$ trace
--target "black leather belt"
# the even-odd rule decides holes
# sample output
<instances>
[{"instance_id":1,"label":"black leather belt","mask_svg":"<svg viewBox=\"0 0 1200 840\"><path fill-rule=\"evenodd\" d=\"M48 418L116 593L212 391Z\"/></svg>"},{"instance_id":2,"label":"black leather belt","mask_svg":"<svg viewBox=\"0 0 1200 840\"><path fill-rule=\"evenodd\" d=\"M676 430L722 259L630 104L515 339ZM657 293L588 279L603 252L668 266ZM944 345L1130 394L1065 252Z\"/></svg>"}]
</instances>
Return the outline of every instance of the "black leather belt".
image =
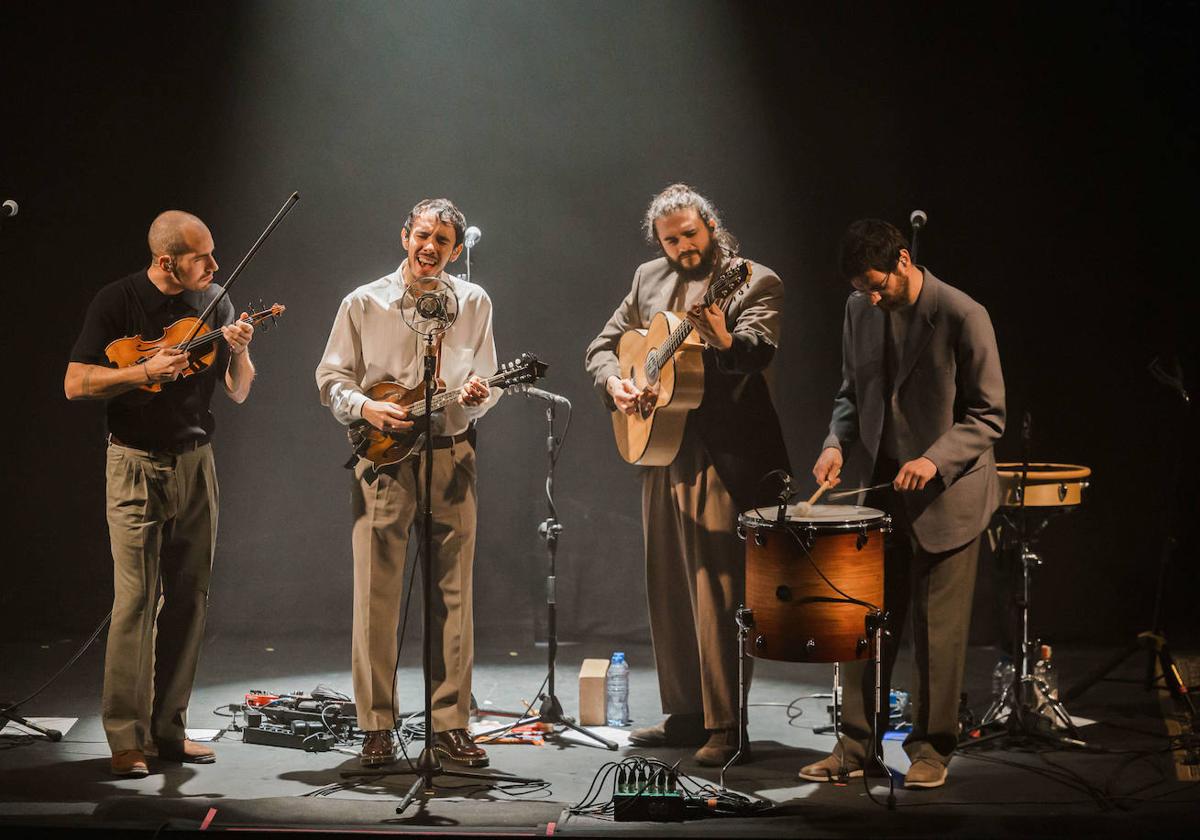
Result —
<instances>
[{"instance_id":1,"label":"black leather belt","mask_svg":"<svg viewBox=\"0 0 1200 840\"><path fill-rule=\"evenodd\" d=\"M206 445L211 441L207 438L202 438L156 447L149 447L123 442L113 434L109 434L108 439L109 443L124 447L157 454L166 454L177 455L194 451Z\"/></svg>"},{"instance_id":2,"label":"black leather belt","mask_svg":"<svg viewBox=\"0 0 1200 840\"><path fill-rule=\"evenodd\" d=\"M469 440L472 431L469 429L453 436L435 436L432 441L432 449L444 449L449 448L456 444Z\"/></svg>"}]
</instances>

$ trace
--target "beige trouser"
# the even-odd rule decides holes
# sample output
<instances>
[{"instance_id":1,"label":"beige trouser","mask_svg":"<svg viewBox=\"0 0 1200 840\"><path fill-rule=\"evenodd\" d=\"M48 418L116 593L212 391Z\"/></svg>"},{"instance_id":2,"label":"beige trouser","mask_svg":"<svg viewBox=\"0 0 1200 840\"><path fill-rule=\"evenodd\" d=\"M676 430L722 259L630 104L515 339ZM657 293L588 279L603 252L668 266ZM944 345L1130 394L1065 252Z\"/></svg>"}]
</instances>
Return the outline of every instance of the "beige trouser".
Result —
<instances>
[{"instance_id":1,"label":"beige trouser","mask_svg":"<svg viewBox=\"0 0 1200 840\"><path fill-rule=\"evenodd\" d=\"M423 453L380 471L372 483L364 478L370 463L361 459L355 470L353 502L354 607L352 637L352 672L359 727L364 730L392 729L398 707L394 694L398 628L410 531L419 538L414 562L421 562L423 503L417 492L424 487ZM473 620L472 587L476 524L476 464L474 448L465 441L433 452L432 536L434 597L431 607L432 631L432 717L436 732L468 726L473 658ZM410 622L408 639L420 639L419 629ZM419 601L420 589L412 595Z\"/></svg>"},{"instance_id":2,"label":"beige trouser","mask_svg":"<svg viewBox=\"0 0 1200 840\"><path fill-rule=\"evenodd\" d=\"M145 748L150 741L169 742L184 740L187 709L194 681L205 624L210 576L217 532L218 489L211 445L180 455L156 454L112 444L107 449L107 516L114 567L114 602L106 654L101 718L112 752Z\"/></svg>"},{"instance_id":3,"label":"beige trouser","mask_svg":"<svg viewBox=\"0 0 1200 840\"><path fill-rule=\"evenodd\" d=\"M735 534L739 511L698 438L688 432L672 465L646 469L643 486L643 514L650 624L663 711L668 714L702 714L707 729L735 728L738 720L738 652L735 613L744 600L744 546ZM752 660L746 659L746 688L748 692Z\"/></svg>"}]
</instances>

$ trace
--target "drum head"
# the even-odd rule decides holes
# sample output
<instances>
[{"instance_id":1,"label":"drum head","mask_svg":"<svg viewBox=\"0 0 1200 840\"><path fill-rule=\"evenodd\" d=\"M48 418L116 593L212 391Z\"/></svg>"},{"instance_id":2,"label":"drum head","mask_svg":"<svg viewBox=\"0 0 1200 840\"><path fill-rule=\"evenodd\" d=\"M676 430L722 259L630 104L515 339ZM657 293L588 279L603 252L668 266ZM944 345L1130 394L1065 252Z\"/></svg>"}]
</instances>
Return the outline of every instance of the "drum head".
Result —
<instances>
[{"instance_id":1,"label":"drum head","mask_svg":"<svg viewBox=\"0 0 1200 840\"><path fill-rule=\"evenodd\" d=\"M885 513L877 509L854 505L830 505L820 504L809 506L803 502L785 507L785 518L787 523L832 528L854 528L864 525L876 524L886 517ZM768 527L780 524L776 521L778 506L765 506L744 513L739 516L739 524L754 527ZM798 511L802 508L809 508L803 515Z\"/></svg>"}]
</instances>

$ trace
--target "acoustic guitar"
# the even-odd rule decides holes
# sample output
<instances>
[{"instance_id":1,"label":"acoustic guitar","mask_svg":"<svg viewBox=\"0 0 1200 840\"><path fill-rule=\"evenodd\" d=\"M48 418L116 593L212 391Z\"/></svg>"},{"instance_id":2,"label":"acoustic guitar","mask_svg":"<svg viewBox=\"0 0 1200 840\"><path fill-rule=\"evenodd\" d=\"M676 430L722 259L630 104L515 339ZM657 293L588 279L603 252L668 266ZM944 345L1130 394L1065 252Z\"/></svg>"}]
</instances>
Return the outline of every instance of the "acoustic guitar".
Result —
<instances>
[{"instance_id":1,"label":"acoustic guitar","mask_svg":"<svg viewBox=\"0 0 1200 840\"><path fill-rule=\"evenodd\" d=\"M632 415L615 409L612 419L617 448L626 462L646 466L665 466L672 462L679 450L688 412L700 405L703 395L704 374L701 342L683 313L658 312L646 329L632 329L622 335L617 348L621 379L630 378L640 391L651 390L654 399L643 401ZM752 272L750 261L735 259L732 265L711 283L703 298L704 307L717 303L724 311L734 294L743 294Z\"/></svg>"},{"instance_id":2,"label":"acoustic guitar","mask_svg":"<svg viewBox=\"0 0 1200 840\"><path fill-rule=\"evenodd\" d=\"M391 402L407 410L409 419L415 422L411 428L401 431L381 431L365 420L357 420L348 427L347 434L349 442L355 454L370 461L377 468L404 460L422 449L429 424L425 409L425 383L420 383L414 388L407 388L396 381L382 381L368 388L365 394L372 400ZM525 353L516 359L501 366L497 373L482 382L489 387L505 388L513 384L533 382L544 376L548 366L529 353ZM432 410L435 412L456 401L465 389L465 385L451 390L437 390L432 398Z\"/></svg>"}]
</instances>

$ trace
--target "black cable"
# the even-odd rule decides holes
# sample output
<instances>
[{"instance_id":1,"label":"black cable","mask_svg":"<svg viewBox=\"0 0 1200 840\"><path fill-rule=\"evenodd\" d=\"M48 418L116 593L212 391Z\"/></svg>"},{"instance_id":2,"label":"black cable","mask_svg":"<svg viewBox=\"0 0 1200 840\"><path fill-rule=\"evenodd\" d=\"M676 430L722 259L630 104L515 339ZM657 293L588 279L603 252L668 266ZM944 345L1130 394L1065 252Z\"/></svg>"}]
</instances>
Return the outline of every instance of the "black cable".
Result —
<instances>
[{"instance_id":1,"label":"black cable","mask_svg":"<svg viewBox=\"0 0 1200 840\"><path fill-rule=\"evenodd\" d=\"M27 697L17 702L0 706L0 711L9 711L17 709L36 697L52 684L82 656L96 640L104 628L110 621L112 617L111 609L83 644L58 671L43 684Z\"/></svg>"}]
</instances>

